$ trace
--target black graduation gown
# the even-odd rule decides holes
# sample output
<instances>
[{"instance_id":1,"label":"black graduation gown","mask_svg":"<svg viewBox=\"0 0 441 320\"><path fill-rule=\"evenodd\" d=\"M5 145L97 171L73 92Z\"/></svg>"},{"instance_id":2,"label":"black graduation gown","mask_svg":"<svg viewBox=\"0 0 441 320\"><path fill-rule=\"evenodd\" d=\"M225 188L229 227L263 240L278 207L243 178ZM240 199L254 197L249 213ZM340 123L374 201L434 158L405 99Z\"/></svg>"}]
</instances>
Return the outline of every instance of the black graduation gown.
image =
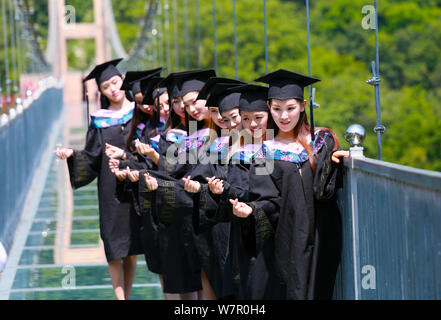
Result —
<instances>
[{"instance_id":1,"label":"black graduation gown","mask_svg":"<svg viewBox=\"0 0 441 320\"><path fill-rule=\"evenodd\" d=\"M218 204L216 200L207 196L208 188L206 177L224 177L226 174L226 165L218 164L199 164L194 168L190 174L193 180L200 182L201 186L201 191L193 195L194 202L193 209L193 226L195 233L197 247L202 266L217 298L222 299L225 295L225 265L228 254L228 248L230 232L230 220L212 221L211 215L218 210Z\"/></svg>"},{"instance_id":2,"label":"black graduation gown","mask_svg":"<svg viewBox=\"0 0 441 320\"><path fill-rule=\"evenodd\" d=\"M250 290L250 275L252 272L255 258L245 251L243 242L244 238L241 235L241 223L242 219L237 217L232 214L232 206L229 200L238 198L242 202L248 201L249 173L251 162L251 153L243 150L237 152L232 158L227 166L219 166L213 175L224 181L224 192L220 195L215 195L211 193L208 187L201 190L201 198L204 199L203 206L199 212L199 228L202 229L210 228L218 223L224 223L228 222L229 226L228 233L224 238L228 241L227 254L222 267L222 290L219 299L250 299L251 295Z\"/></svg>"},{"instance_id":3,"label":"black graduation gown","mask_svg":"<svg viewBox=\"0 0 441 320\"><path fill-rule=\"evenodd\" d=\"M139 192L138 183L132 183L128 178L120 185L124 192L119 192L119 194L124 194L127 202L130 202L131 208L140 218L139 236L143 247L144 255L147 267L150 271L156 274L162 274L162 268L160 254L159 237L158 230L154 228L154 225L150 214L142 214L139 199ZM153 163L149 157L139 154L135 151L131 153L127 153L127 160L120 161L120 168L124 169L128 167L132 170L156 170L157 166ZM151 129L149 126L145 126L139 135L140 135L139 140L144 143L150 143ZM137 139L137 136L132 139Z\"/></svg>"},{"instance_id":4,"label":"black graduation gown","mask_svg":"<svg viewBox=\"0 0 441 320\"><path fill-rule=\"evenodd\" d=\"M159 265L163 279L165 293L184 293L197 291L202 289L200 269L200 264L194 241L191 215L184 216L165 223L158 217L170 215L169 197L170 195L163 197L162 188L157 191L152 192L147 189L143 175L147 171L153 176L157 178L159 185L174 183L178 183L180 181L169 176L172 172L171 166L167 166L165 157L168 149L173 143L167 140L165 135L161 135L157 148L160 155L159 163L157 168L150 168L149 170L140 172L139 193L140 205L142 214L149 222L152 229L152 233L157 236L157 247L159 259ZM182 193L185 197L189 200L186 193Z\"/></svg>"},{"instance_id":5,"label":"black graduation gown","mask_svg":"<svg viewBox=\"0 0 441 320\"><path fill-rule=\"evenodd\" d=\"M124 125L117 125L104 128L95 128L89 125L84 150L75 150L73 156L67 159L71 184L74 189L79 188L88 184L96 178L98 179L98 190L99 212L100 234L104 244L106 258L108 262L117 259L129 256L143 253L142 247L139 237L140 218L130 207L130 203L121 203L116 196L118 183L114 174L112 174L109 168L109 159L105 153L105 142L126 150L125 144L129 131L129 122Z\"/></svg>"},{"instance_id":6,"label":"black graduation gown","mask_svg":"<svg viewBox=\"0 0 441 320\"><path fill-rule=\"evenodd\" d=\"M210 228L201 228L201 223L197 220L199 216L206 217L205 210L214 210L218 204L211 202L208 205L201 197L204 192L193 194L185 191L182 178L190 175L192 180L200 182L202 189L209 187L205 178L217 175L217 170L223 166L216 167L209 164L209 157L220 157L217 153L211 154L208 149L205 139L203 144L185 151L185 156L188 161L184 163L171 164L164 160L160 161L160 167L163 167L165 172L169 173L169 177L159 176L152 173L157 178L159 186L155 196L156 205L162 209L158 217L158 221L166 226L176 221L183 220L189 222L193 236L193 242L197 251L196 256L190 255L188 256L194 258L194 266L204 270L217 298L222 295L222 288L223 266L227 255L228 245L229 223L217 224ZM197 163L192 164L189 159L198 160Z\"/></svg>"},{"instance_id":7,"label":"black graduation gown","mask_svg":"<svg viewBox=\"0 0 441 320\"><path fill-rule=\"evenodd\" d=\"M243 221L242 228L245 235L255 241L254 245L246 248L257 255L254 276L253 299L291 299L295 300L325 298L327 293L331 292L340 255L339 238L339 216L335 200L335 193L338 186L339 167L331 161L331 155L334 145L334 141L331 135L319 131L316 135L315 143L317 147L316 166L315 173L311 168L309 160L301 159L293 162L279 159L274 160L274 170L266 175L255 175L257 167L261 169L269 162L265 159L253 165L250 181L249 204L253 209L253 214ZM333 243L324 247L327 241Z\"/></svg>"}]
</instances>

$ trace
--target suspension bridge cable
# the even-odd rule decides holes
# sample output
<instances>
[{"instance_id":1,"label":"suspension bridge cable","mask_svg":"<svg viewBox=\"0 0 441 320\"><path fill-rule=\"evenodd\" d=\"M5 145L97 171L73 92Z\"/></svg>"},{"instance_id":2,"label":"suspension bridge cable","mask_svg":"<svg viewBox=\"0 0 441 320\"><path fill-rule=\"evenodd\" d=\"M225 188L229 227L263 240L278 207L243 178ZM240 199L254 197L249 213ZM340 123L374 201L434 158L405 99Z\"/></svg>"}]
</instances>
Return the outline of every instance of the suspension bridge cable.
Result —
<instances>
[{"instance_id":1,"label":"suspension bridge cable","mask_svg":"<svg viewBox=\"0 0 441 320\"><path fill-rule=\"evenodd\" d=\"M310 45L310 31L309 12L309 0L306 0L306 12L307 30L307 43L308 61L308 75L311 76L311 64ZM309 85L309 93L311 96L311 85Z\"/></svg>"},{"instance_id":2,"label":"suspension bridge cable","mask_svg":"<svg viewBox=\"0 0 441 320\"><path fill-rule=\"evenodd\" d=\"M157 36L157 31L156 27L157 21L157 15L155 15L153 19L151 34L152 34L152 47L153 53L152 64L153 66L157 65L158 61L158 55Z\"/></svg>"},{"instance_id":3,"label":"suspension bridge cable","mask_svg":"<svg viewBox=\"0 0 441 320\"><path fill-rule=\"evenodd\" d=\"M13 16L12 2L8 1L9 16L10 26L10 30L11 44L12 50L11 54L12 60L12 69L13 78L12 76L13 90L13 94L17 93L18 89L17 84L18 77L17 72L18 67L17 66L17 58L16 60L17 49L15 41L15 20ZM13 103L15 103L14 100Z\"/></svg>"},{"instance_id":4,"label":"suspension bridge cable","mask_svg":"<svg viewBox=\"0 0 441 320\"><path fill-rule=\"evenodd\" d=\"M186 69L189 69L190 64L189 57L189 40L188 21L188 0L184 0L184 31L185 51L185 65Z\"/></svg>"},{"instance_id":5,"label":"suspension bridge cable","mask_svg":"<svg viewBox=\"0 0 441 320\"><path fill-rule=\"evenodd\" d=\"M216 5L215 0L213 0L212 3L212 5L213 25L214 51L214 68L217 72L218 70L218 66L217 47L217 37L216 18Z\"/></svg>"},{"instance_id":6,"label":"suspension bridge cable","mask_svg":"<svg viewBox=\"0 0 441 320\"><path fill-rule=\"evenodd\" d=\"M21 49L20 30L20 24L19 22L21 21L20 16L20 12L18 8L17 1L18 0L14 0L15 16L16 39L17 47L17 69L18 79L20 79L20 75L22 74L22 63L21 59L22 53Z\"/></svg>"},{"instance_id":7,"label":"suspension bridge cable","mask_svg":"<svg viewBox=\"0 0 441 320\"><path fill-rule=\"evenodd\" d=\"M165 25L166 45L166 52L167 50L166 58L167 68L171 68L171 58L170 49L171 51L170 44L170 15L169 17L170 12L169 7L168 0L165 0L164 3L165 21Z\"/></svg>"},{"instance_id":8,"label":"suspension bridge cable","mask_svg":"<svg viewBox=\"0 0 441 320\"><path fill-rule=\"evenodd\" d=\"M3 29L4 50L5 64L5 79L6 97L8 112L9 112L10 93L9 80L10 82L9 75L9 59L8 46L7 25L6 9L5 0L2 0L2 7Z\"/></svg>"},{"instance_id":9,"label":"suspension bridge cable","mask_svg":"<svg viewBox=\"0 0 441 320\"><path fill-rule=\"evenodd\" d=\"M311 64L310 43L310 31L309 10L309 0L306 0L306 12L307 32L307 41L308 61L308 76L311 77ZM310 114L311 134L311 138L313 142L314 139L314 126L313 109L314 107L312 99L312 86L310 85L308 86L309 90L309 94Z\"/></svg>"},{"instance_id":10,"label":"suspension bridge cable","mask_svg":"<svg viewBox=\"0 0 441 320\"><path fill-rule=\"evenodd\" d=\"M376 112L377 122L376 126L374 129L377 135L377 142L378 146L379 160L382 160L382 139L381 135L385 132L385 127L381 123L381 115L380 92L380 84L379 61L379 48L378 25L378 13L377 0L374 1L375 13L375 35L376 55L376 59L375 68L373 67L375 91Z\"/></svg>"},{"instance_id":11,"label":"suspension bridge cable","mask_svg":"<svg viewBox=\"0 0 441 320\"><path fill-rule=\"evenodd\" d=\"M158 52L159 56L158 66L163 66L164 57L163 38L163 9L161 5L162 0L158 0L160 1L158 13L158 19L159 19L157 36L158 38L158 44L159 48Z\"/></svg>"},{"instance_id":12,"label":"suspension bridge cable","mask_svg":"<svg viewBox=\"0 0 441 320\"><path fill-rule=\"evenodd\" d=\"M268 72L268 48L267 29L267 15L266 4L266 0L263 0L264 14L264 31L265 45L264 43L265 51L265 74L269 73Z\"/></svg>"},{"instance_id":13,"label":"suspension bridge cable","mask_svg":"<svg viewBox=\"0 0 441 320\"><path fill-rule=\"evenodd\" d=\"M200 13L199 0L196 0L196 28L197 46L197 53L198 67L200 70L202 63L201 64L200 48L201 41L200 24Z\"/></svg>"},{"instance_id":14,"label":"suspension bridge cable","mask_svg":"<svg viewBox=\"0 0 441 320\"><path fill-rule=\"evenodd\" d=\"M109 30L109 39L111 43L113 48L118 56L127 59L128 55L123 46L116 26L111 0L104 0L103 7L104 14L104 18L106 22L106 26Z\"/></svg>"},{"instance_id":15,"label":"suspension bridge cable","mask_svg":"<svg viewBox=\"0 0 441 320\"><path fill-rule=\"evenodd\" d=\"M238 77L238 59L237 40L237 31L236 8L236 0L233 0L233 10L234 28L234 43L235 61L235 78L237 81Z\"/></svg>"},{"instance_id":16,"label":"suspension bridge cable","mask_svg":"<svg viewBox=\"0 0 441 320\"><path fill-rule=\"evenodd\" d=\"M178 25L177 6L177 0L173 0L173 21L174 41L175 61L175 71L178 71L180 66L179 63L179 52L178 33Z\"/></svg>"}]
</instances>

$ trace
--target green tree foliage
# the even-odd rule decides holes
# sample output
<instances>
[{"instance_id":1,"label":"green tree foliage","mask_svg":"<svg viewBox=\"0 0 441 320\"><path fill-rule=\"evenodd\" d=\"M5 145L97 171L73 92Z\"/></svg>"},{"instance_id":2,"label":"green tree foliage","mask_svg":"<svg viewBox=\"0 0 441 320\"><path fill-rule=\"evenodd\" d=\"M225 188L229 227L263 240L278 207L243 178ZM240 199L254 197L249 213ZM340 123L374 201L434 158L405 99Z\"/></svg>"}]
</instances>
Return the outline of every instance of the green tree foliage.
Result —
<instances>
[{"instance_id":1,"label":"green tree foliage","mask_svg":"<svg viewBox=\"0 0 441 320\"><path fill-rule=\"evenodd\" d=\"M139 0L123 1L111 0L114 9L113 13L114 13L115 20L117 23L117 28L123 45L127 52L134 46L135 42L138 38L139 34L141 30L141 23L147 9L149 1L143 0Z\"/></svg>"},{"instance_id":2,"label":"green tree foliage","mask_svg":"<svg viewBox=\"0 0 441 320\"><path fill-rule=\"evenodd\" d=\"M383 160L433 170L441 171L441 109L439 105L441 94L441 0L391 0L379 2L379 28L382 123L387 129L383 136ZM310 1L311 47L312 75L322 80L313 86L317 88L316 100L322 106L315 110L316 125L332 128L337 133L342 148L349 148L343 136L347 127L355 122L365 126L367 134L364 144L367 157L378 158L376 135L373 130L376 124L374 88L364 82L371 77L371 61L375 59L375 30L363 28L362 22L366 15L362 10L367 5L373 6L373 1L357 0ZM142 64L144 68L156 67L170 61L168 72L197 68L199 58L202 68L214 68L214 39L212 1L199 1L199 28L201 39L199 48L197 40L198 25L196 0L168 0L169 9L164 8L165 0L161 0L161 14L156 15L155 28L163 33L148 38ZM284 68L306 74L308 70L305 0L267 0L267 11L269 71ZM236 0L238 59L238 79L251 82L265 72L263 0ZM233 0L216 0L216 31L218 66L217 72L220 76L235 77L233 6ZM124 1L112 0L120 38L128 53L136 43L149 1L142 0ZM47 9L42 18L37 11L44 12L44 0L27 0L35 3L35 20L38 24L43 44L47 36L44 32L44 26L47 21ZM70 0L65 3L75 6L78 17L90 20L92 9L91 1ZM76 64L81 69L86 68L88 59ZM74 62L80 58L73 55L69 57ZM89 47L85 56L94 54ZM175 12L178 20L172 20Z\"/></svg>"}]
</instances>

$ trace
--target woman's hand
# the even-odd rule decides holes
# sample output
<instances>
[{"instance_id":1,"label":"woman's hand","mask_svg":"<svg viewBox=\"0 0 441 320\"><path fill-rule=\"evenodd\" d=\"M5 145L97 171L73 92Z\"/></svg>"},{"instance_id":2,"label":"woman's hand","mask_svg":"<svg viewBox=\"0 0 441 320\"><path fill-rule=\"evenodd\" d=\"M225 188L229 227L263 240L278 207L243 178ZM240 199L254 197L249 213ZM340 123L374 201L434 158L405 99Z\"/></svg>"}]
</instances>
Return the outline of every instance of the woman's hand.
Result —
<instances>
[{"instance_id":1,"label":"woman's hand","mask_svg":"<svg viewBox=\"0 0 441 320\"><path fill-rule=\"evenodd\" d=\"M345 150L337 150L339 151L335 151L332 155L332 161L339 164L340 160L339 158L343 157L346 158L350 156L349 151Z\"/></svg>"},{"instance_id":2,"label":"woman's hand","mask_svg":"<svg viewBox=\"0 0 441 320\"><path fill-rule=\"evenodd\" d=\"M224 189L223 185L224 181L217 178L213 176L214 177L208 178L206 178L210 191L214 194L222 194L224 190Z\"/></svg>"},{"instance_id":3,"label":"woman's hand","mask_svg":"<svg viewBox=\"0 0 441 320\"><path fill-rule=\"evenodd\" d=\"M124 182L127 176L127 171L125 170L121 170L117 169L112 173L114 173L117 179L122 182L123 180Z\"/></svg>"},{"instance_id":4,"label":"woman's hand","mask_svg":"<svg viewBox=\"0 0 441 320\"><path fill-rule=\"evenodd\" d=\"M157 190L158 186L157 180L153 177L150 176L149 173L145 173L147 174L144 174L147 188L151 191Z\"/></svg>"},{"instance_id":5,"label":"woman's hand","mask_svg":"<svg viewBox=\"0 0 441 320\"><path fill-rule=\"evenodd\" d=\"M138 182L139 180L139 171L135 170L133 171L132 172L128 166L127 169L127 175L130 181L133 182Z\"/></svg>"},{"instance_id":6,"label":"woman's hand","mask_svg":"<svg viewBox=\"0 0 441 320\"><path fill-rule=\"evenodd\" d=\"M139 154L151 157L155 154L156 150L149 145L150 144L145 144L139 141L139 139L136 139L135 142L135 147L137 150L137 151Z\"/></svg>"},{"instance_id":7,"label":"woman's hand","mask_svg":"<svg viewBox=\"0 0 441 320\"><path fill-rule=\"evenodd\" d=\"M246 218L251 214L253 213L253 209L245 203L241 202L239 202L237 198L234 200L231 199L229 200L233 207L233 214L238 217L242 218Z\"/></svg>"},{"instance_id":8,"label":"woman's hand","mask_svg":"<svg viewBox=\"0 0 441 320\"><path fill-rule=\"evenodd\" d=\"M143 99L144 98L142 93L140 92L139 92L135 94L134 97L136 103L140 105L142 105Z\"/></svg>"},{"instance_id":9,"label":"woman's hand","mask_svg":"<svg viewBox=\"0 0 441 320\"><path fill-rule=\"evenodd\" d=\"M191 176L186 177L188 178L182 178L182 179L185 183L184 187L185 191L189 192L190 193L198 193L200 190L200 183L196 181L191 180Z\"/></svg>"},{"instance_id":10,"label":"woman's hand","mask_svg":"<svg viewBox=\"0 0 441 320\"><path fill-rule=\"evenodd\" d=\"M118 158L125 159L125 154L124 150L115 146L106 143L105 148L105 152L108 157L112 159L116 159Z\"/></svg>"},{"instance_id":11,"label":"woman's hand","mask_svg":"<svg viewBox=\"0 0 441 320\"><path fill-rule=\"evenodd\" d=\"M72 156L74 152L74 150L69 148L57 148L54 152L58 158L64 160Z\"/></svg>"},{"instance_id":12,"label":"woman's hand","mask_svg":"<svg viewBox=\"0 0 441 320\"><path fill-rule=\"evenodd\" d=\"M116 170L119 170L119 165L120 161L116 159L110 159L109 162L109 168L113 174Z\"/></svg>"}]
</instances>

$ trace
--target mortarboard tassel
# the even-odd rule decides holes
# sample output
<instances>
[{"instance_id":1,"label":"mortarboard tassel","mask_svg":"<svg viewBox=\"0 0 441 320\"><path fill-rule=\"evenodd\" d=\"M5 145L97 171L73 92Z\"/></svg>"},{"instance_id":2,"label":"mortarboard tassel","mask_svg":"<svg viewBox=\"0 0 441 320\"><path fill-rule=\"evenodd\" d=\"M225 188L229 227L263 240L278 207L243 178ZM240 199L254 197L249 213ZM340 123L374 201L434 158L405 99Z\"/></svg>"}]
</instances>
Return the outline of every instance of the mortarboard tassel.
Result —
<instances>
[{"instance_id":1,"label":"mortarboard tassel","mask_svg":"<svg viewBox=\"0 0 441 320\"><path fill-rule=\"evenodd\" d=\"M160 102L159 87L158 85L156 89L157 91L157 95L156 100L157 108L155 118L155 127L158 128L160 123Z\"/></svg>"},{"instance_id":2,"label":"mortarboard tassel","mask_svg":"<svg viewBox=\"0 0 441 320\"><path fill-rule=\"evenodd\" d=\"M86 112L87 116L86 118L87 126L89 126L89 102L87 86L85 82L83 82L83 89L84 95L86 102Z\"/></svg>"}]
</instances>

